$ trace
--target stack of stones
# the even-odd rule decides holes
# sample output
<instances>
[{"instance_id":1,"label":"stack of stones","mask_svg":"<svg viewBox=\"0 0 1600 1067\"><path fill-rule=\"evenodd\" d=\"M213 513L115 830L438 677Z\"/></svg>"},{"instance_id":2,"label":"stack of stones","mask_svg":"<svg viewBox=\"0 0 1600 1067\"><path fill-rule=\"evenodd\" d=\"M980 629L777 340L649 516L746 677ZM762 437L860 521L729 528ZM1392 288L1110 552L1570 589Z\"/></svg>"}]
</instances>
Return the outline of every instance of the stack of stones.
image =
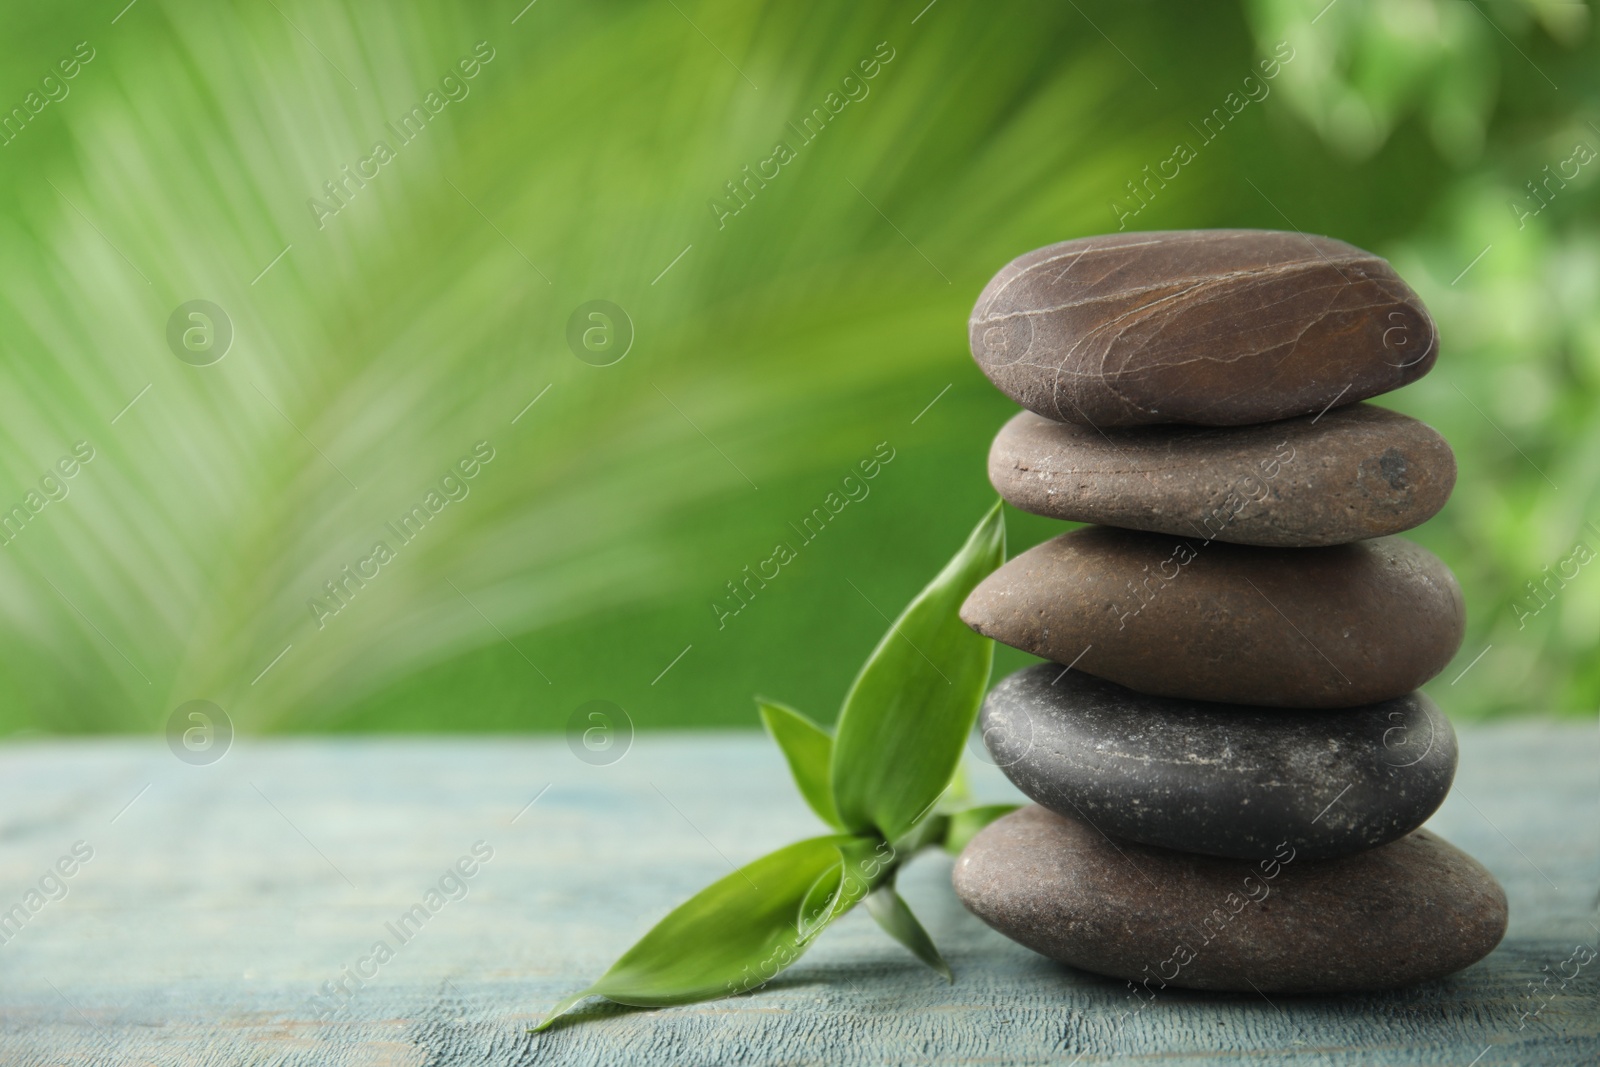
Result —
<instances>
[{"instance_id":1,"label":"stack of stones","mask_svg":"<svg viewBox=\"0 0 1600 1067\"><path fill-rule=\"evenodd\" d=\"M990 824L962 853L952 877L964 904L998 931L1049 957L1130 982L1143 995L1168 985L1249 992L1332 992L1383 988L1439 978L1482 959L1503 937L1508 912L1503 890L1480 864L1420 826L1439 807L1452 782L1458 753L1449 720L1417 688L1447 666L1463 640L1464 604L1453 573L1426 549L1392 535L1422 523L1442 508L1455 482L1454 455L1438 433L1417 420L1362 402L1422 377L1437 357L1436 327L1417 296L1382 259L1337 240L1267 230L1116 234L1066 242L1018 257L987 285L970 320L972 349L984 373L1024 409L998 433L989 459L990 478L1005 500L1032 513L1089 524L1034 547L997 570L966 600L961 617L978 632L1049 660L1003 679L985 701L980 724L993 761L1036 803Z\"/></svg>"}]
</instances>

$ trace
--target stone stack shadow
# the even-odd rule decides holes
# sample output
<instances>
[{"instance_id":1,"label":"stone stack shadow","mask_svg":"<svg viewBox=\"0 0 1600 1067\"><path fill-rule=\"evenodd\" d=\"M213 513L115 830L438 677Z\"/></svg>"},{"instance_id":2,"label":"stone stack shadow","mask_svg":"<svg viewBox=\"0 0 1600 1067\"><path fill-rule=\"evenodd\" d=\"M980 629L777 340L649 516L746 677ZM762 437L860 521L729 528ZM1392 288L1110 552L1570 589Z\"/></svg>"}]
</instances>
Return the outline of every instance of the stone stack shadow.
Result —
<instances>
[{"instance_id":1,"label":"stone stack shadow","mask_svg":"<svg viewBox=\"0 0 1600 1067\"><path fill-rule=\"evenodd\" d=\"M962 853L952 877L965 906L1004 934L1054 959L1130 982L1146 998L1167 985L1264 993L1320 993L1384 988L1440 978L1482 959L1504 936L1507 900L1493 877L1471 858L1420 827L1446 797L1458 758L1450 721L1418 688L1447 665L1462 644L1465 606L1453 573L1430 552L1398 536L1443 508L1457 473L1451 448L1425 423L1363 401L1420 379L1438 356L1436 327L1420 300L1382 259L1340 241L1290 232L1227 230L1109 235L1066 242L1026 254L1004 267L981 294L970 323L973 354L991 381L1025 408L994 439L988 473L1004 499L1030 513L1085 523L1013 558L972 592L961 615L974 630L1050 661L1005 677L988 696L979 720L991 758L1035 804L992 823Z\"/></svg>"}]
</instances>

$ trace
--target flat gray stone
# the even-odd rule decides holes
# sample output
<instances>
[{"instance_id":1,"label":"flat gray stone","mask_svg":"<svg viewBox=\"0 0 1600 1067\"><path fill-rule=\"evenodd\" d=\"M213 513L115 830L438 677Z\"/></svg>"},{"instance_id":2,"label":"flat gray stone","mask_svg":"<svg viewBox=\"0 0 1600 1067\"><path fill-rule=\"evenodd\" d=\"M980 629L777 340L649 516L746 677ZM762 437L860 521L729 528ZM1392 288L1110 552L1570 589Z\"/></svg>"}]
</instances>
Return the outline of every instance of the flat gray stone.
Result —
<instances>
[{"instance_id":1,"label":"flat gray stone","mask_svg":"<svg viewBox=\"0 0 1600 1067\"><path fill-rule=\"evenodd\" d=\"M1083 822L1031 805L996 821L974 838L954 865L953 884L964 905L994 929L1041 954L1077 967L1130 982L1139 1007L1168 986L1269 994L1354 992L1399 987L1446 977L1486 957L1506 934L1507 904L1503 889L1478 862L1424 829L1368 852L1334 859L1306 859L1289 846L1270 859L1249 863L1112 840Z\"/></svg>"},{"instance_id":2,"label":"flat gray stone","mask_svg":"<svg viewBox=\"0 0 1600 1067\"><path fill-rule=\"evenodd\" d=\"M1457 478L1453 453L1442 437L1424 422L1369 404L1353 404L1322 414L1242 427L1149 426L1105 431L1055 421L1024 411L1008 422L996 437L989 455L989 478L1002 497L1021 510L1055 518L1256 545L1286 547L1326 546L1397 533L1425 522L1444 506Z\"/></svg>"},{"instance_id":3,"label":"flat gray stone","mask_svg":"<svg viewBox=\"0 0 1600 1067\"><path fill-rule=\"evenodd\" d=\"M1382 258L1328 237L1264 230L1201 230L1111 234L1068 241L1027 253L1003 267L981 293L969 322L970 349L986 376L1022 406L1051 419L1098 427L1167 423L1245 425L1319 412L1335 404L1363 400L1406 385L1429 372L1438 354L1436 327L1420 299Z\"/></svg>"},{"instance_id":4,"label":"flat gray stone","mask_svg":"<svg viewBox=\"0 0 1600 1067\"><path fill-rule=\"evenodd\" d=\"M1396 840L1420 826L1442 804L1454 777L1457 758L1455 735L1445 715L1421 692L1361 708L1309 711L1213 704L1148 696L1056 664L1038 664L1000 680L985 700L980 719L983 739L995 764L1031 799L1060 814L1077 817L1111 835L1151 845L1226 857L1261 860L1287 844L1307 859L1353 854Z\"/></svg>"},{"instance_id":5,"label":"flat gray stone","mask_svg":"<svg viewBox=\"0 0 1600 1067\"><path fill-rule=\"evenodd\" d=\"M1396 536L1322 548L1264 548L1091 525L1054 537L1005 563L976 587L961 609L961 618L976 631L1017 648L1146 693L1188 699L1290 708L1356 707L1404 696L1444 669L1461 645L1465 620L1461 591L1449 569L1426 549Z\"/></svg>"}]
</instances>

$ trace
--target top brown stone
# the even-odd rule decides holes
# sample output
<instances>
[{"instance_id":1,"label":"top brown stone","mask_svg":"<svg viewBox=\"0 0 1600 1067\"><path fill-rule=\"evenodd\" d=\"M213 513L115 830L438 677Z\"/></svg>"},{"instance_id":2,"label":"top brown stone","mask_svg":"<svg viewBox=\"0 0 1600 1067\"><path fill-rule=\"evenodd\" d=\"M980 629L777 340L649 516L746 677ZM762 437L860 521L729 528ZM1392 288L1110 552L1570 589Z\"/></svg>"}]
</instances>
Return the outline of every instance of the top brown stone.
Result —
<instances>
[{"instance_id":1,"label":"top brown stone","mask_svg":"<svg viewBox=\"0 0 1600 1067\"><path fill-rule=\"evenodd\" d=\"M1280 231L1211 230L1113 234L1076 239L1027 253L1006 265L982 291L969 322L970 344L978 364L1000 389L1029 410L1055 420L1102 427L1165 423L1243 425L1314 413L1395 390L1427 374L1437 357L1437 329L1420 299L1383 259L1341 241Z\"/></svg>"}]
</instances>

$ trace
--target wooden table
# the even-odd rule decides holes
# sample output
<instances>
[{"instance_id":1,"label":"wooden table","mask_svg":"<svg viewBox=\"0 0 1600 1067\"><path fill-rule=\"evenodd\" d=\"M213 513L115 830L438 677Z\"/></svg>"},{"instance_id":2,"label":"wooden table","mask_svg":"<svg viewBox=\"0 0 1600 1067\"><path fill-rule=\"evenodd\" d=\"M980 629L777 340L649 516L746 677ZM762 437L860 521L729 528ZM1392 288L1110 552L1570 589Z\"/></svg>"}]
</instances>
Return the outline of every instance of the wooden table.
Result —
<instances>
[{"instance_id":1,"label":"wooden table","mask_svg":"<svg viewBox=\"0 0 1600 1067\"><path fill-rule=\"evenodd\" d=\"M0 748L0 909L23 906L0 931L0 1064L302 1065L699 1064L1163 1063L1543 1065L1600 1063L1600 959L1538 1005L1526 993L1581 946L1600 943L1600 738L1593 724L1524 723L1463 729L1458 786L1430 825L1488 865L1511 897L1510 935L1488 960L1446 982L1390 994L1310 999L1168 992L1131 1020L1124 986L1058 966L1000 937L963 911L948 887L949 859L927 854L901 880L906 895L958 973L947 986L857 912L827 933L805 959L765 990L735 1000L650 1013L590 1002L583 1021L534 1036L525 1032L561 994L584 985L670 907L735 864L818 828L791 788L776 750L759 734L640 735L622 760L595 767L577 759L563 739L239 740L219 763L190 767L158 740L19 741ZM443 878L447 892L385 963L369 950ZM369 973L326 1019L316 991L350 967ZM981 767L976 787L988 799L1014 795L993 768ZM464 856L472 877L443 877Z\"/></svg>"}]
</instances>

